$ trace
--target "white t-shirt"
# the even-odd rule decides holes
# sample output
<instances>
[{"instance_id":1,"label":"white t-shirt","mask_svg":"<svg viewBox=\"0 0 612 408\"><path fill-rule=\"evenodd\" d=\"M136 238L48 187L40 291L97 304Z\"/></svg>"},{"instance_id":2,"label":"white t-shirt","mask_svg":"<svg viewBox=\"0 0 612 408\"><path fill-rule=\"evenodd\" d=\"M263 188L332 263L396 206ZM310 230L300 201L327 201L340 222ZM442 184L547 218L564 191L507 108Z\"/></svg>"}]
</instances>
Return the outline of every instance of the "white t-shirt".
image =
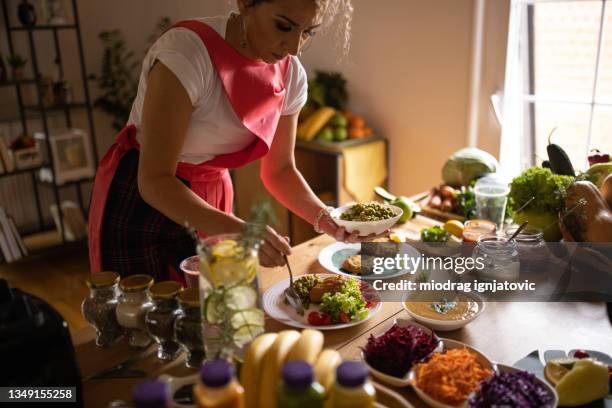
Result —
<instances>
[{"instance_id":1,"label":"white t-shirt","mask_svg":"<svg viewBox=\"0 0 612 408\"><path fill-rule=\"evenodd\" d=\"M149 50L143 62L137 95L133 103L128 123L140 128L142 117L142 108L146 92L148 73L157 59L172 71L182 84L189 96L194 109L180 157L181 162L197 164L211 160L218 155L236 152L250 145L256 137L238 119L229 101L206 48L199 36L187 28L174 28L162 35ZM282 115L296 114L304 105L307 97L307 75L297 57L290 55L291 61L287 70L285 81L286 92ZM196 19L206 23L214 29L224 38L228 16Z\"/></svg>"}]
</instances>

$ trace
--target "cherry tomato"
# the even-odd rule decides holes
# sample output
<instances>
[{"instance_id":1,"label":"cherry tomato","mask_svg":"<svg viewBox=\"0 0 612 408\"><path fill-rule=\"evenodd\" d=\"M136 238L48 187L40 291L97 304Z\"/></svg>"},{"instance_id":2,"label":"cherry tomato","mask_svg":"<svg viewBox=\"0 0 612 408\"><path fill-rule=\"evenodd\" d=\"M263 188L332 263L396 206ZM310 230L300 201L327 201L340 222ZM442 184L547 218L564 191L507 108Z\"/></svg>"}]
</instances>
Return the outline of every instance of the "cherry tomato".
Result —
<instances>
[{"instance_id":1,"label":"cherry tomato","mask_svg":"<svg viewBox=\"0 0 612 408\"><path fill-rule=\"evenodd\" d=\"M586 351L582 350L576 350L574 354L574 358L576 358L581 359L590 357L590 356Z\"/></svg>"},{"instance_id":2,"label":"cherry tomato","mask_svg":"<svg viewBox=\"0 0 612 408\"><path fill-rule=\"evenodd\" d=\"M308 314L308 320L309 324L317 326L326 325L332 324L331 323L331 316L327 314L314 311L313 311Z\"/></svg>"},{"instance_id":3,"label":"cherry tomato","mask_svg":"<svg viewBox=\"0 0 612 408\"><path fill-rule=\"evenodd\" d=\"M375 307L376 307L379 302L376 300L371 300L366 303L366 308L371 309Z\"/></svg>"},{"instance_id":4,"label":"cherry tomato","mask_svg":"<svg viewBox=\"0 0 612 408\"><path fill-rule=\"evenodd\" d=\"M331 325L333 323L332 320L332 316L328 314L324 313L323 314L323 325Z\"/></svg>"},{"instance_id":5,"label":"cherry tomato","mask_svg":"<svg viewBox=\"0 0 612 408\"><path fill-rule=\"evenodd\" d=\"M348 323L350 320L349 316L344 312L340 312L339 317L341 322L344 323Z\"/></svg>"}]
</instances>

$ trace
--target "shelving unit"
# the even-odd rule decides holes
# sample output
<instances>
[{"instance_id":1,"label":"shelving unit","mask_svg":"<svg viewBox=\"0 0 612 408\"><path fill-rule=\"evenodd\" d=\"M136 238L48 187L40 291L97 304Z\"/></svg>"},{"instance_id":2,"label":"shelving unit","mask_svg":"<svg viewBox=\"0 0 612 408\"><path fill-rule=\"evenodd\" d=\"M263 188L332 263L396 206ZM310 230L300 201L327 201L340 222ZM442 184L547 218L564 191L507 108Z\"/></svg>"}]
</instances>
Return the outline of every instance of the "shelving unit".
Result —
<instances>
[{"instance_id":1,"label":"shelving unit","mask_svg":"<svg viewBox=\"0 0 612 408\"><path fill-rule=\"evenodd\" d=\"M38 219L38 228L27 233L33 233L45 231L49 229L44 222L39 191L39 187L52 188L55 204L61 209L60 190L71 187L75 189L81 210L85 218L87 213L82 195L81 183L92 181L90 177L58 185L54 182L41 181L36 174L43 168L49 168L54 180L56 180L53 158L50 142L49 119L51 115L63 114L65 120L66 128L72 128L72 111L76 109L85 110L89 129L88 135L92 149L94 165L97 166L98 156L90 95L88 87L88 78L85 66L82 40L79 22L76 0L70 0L74 22L70 24L48 25L17 26L12 24L9 17L9 0L0 0L4 21L9 53L16 54L14 35L26 35L29 48L29 60L32 65L34 78L25 78L21 80L0 83L0 87L11 87L15 89L18 111L18 115L15 121L20 121L23 133L28 134L28 119L40 118L45 138L46 150L48 154L48 161L42 165L26 169L18 169L0 174L0 179L17 175L30 174L32 183L32 193L35 200ZM42 76L37 53L34 32L41 31L50 33L53 37L55 60L59 73L60 80L64 78L64 69L59 36L59 30L73 31L76 36L78 52L78 60L84 96L84 100L68 104L52 106L44 106L43 97L39 84L39 80ZM24 103L22 86L36 86L37 101L36 105L28 105ZM65 230L61 227L61 244L67 244ZM63 226L63 213L59 210L60 225ZM22 0L23 4L27 4L27 0ZM0 118L4 120L11 118Z\"/></svg>"},{"instance_id":2,"label":"shelving unit","mask_svg":"<svg viewBox=\"0 0 612 408\"><path fill-rule=\"evenodd\" d=\"M368 138L348 140L341 142L296 141L295 154L296 165L305 179L313 190L325 204L334 207L338 207L345 204L353 199L349 192L345 189L344 158L343 150L349 147L381 141L385 142L385 152L388 167L389 150L389 144L387 139L379 135L375 135ZM288 234L295 243L303 242L316 236L311 226L301 219L290 212L286 212L288 219L287 224ZM387 187L386 181L384 187Z\"/></svg>"}]
</instances>

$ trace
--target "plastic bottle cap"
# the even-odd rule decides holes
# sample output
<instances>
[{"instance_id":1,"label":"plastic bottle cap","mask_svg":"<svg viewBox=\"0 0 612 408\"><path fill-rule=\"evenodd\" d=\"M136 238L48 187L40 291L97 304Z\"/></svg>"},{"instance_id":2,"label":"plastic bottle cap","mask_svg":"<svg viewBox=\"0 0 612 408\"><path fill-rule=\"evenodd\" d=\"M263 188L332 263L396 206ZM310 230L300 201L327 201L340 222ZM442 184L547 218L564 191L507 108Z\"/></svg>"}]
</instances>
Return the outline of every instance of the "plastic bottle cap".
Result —
<instances>
[{"instance_id":1,"label":"plastic bottle cap","mask_svg":"<svg viewBox=\"0 0 612 408\"><path fill-rule=\"evenodd\" d=\"M169 391L166 384L158 380L150 380L136 386L133 393L133 401L136 408L167 408L169 399Z\"/></svg>"},{"instance_id":2,"label":"plastic bottle cap","mask_svg":"<svg viewBox=\"0 0 612 408\"><path fill-rule=\"evenodd\" d=\"M209 387L216 388L225 386L231 381L234 375L234 371L232 365L226 361L221 359L208 362L203 365L200 371L200 378L203 384Z\"/></svg>"},{"instance_id":3,"label":"plastic bottle cap","mask_svg":"<svg viewBox=\"0 0 612 408\"><path fill-rule=\"evenodd\" d=\"M348 387L357 387L362 385L366 380L368 376L368 371L365 365L359 362L355 361L348 361L344 362L338 366L336 374L337 383L343 386Z\"/></svg>"},{"instance_id":4,"label":"plastic bottle cap","mask_svg":"<svg viewBox=\"0 0 612 408\"><path fill-rule=\"evenodd\" d=\"M297 389L306 388L312 384L314 376L312 367L304 361L295 361L284 364L282 372L284 384L288 387Z\"/></svg>"}]
</instances>

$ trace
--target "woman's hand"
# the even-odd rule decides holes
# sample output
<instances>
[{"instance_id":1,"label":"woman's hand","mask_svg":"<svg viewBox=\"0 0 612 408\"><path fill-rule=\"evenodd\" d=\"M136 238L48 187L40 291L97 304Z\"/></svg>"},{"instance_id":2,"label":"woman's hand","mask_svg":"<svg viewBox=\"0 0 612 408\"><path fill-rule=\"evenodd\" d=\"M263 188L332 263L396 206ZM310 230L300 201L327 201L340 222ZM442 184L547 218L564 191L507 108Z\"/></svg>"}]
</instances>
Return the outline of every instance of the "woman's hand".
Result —
<instances>
[{"instance_id":1,"label":"woman's hand","mask_svg":"<svg viewBox=\"0 0 612 408\"><path fill-rule=\"evenodd\" d=\"M355 231L351 233L347 232L344 227L338 225L328 213L326 213L321 218L319 222L319 230L329 235L338 241L350 243L365 242L373 240L380 237L386 237L389 233L389 229L380 234L371 234L367 236L359 236L359 231Z\"/></svg>"},{"instance_id":2,"label":"woman's hand","mask_svg":"<svg viewBox=\"0 0 612 408\"><path fill-rule=\"evenodd\" d=\"M265 267L270 267L285 266L285 255L289 255L291 252L291 248L289 244L289 238L280 236L274 229L267 225L263 235L264 241L259 250L259 260L261 265Z\"/></svg>"}]
</instances>

